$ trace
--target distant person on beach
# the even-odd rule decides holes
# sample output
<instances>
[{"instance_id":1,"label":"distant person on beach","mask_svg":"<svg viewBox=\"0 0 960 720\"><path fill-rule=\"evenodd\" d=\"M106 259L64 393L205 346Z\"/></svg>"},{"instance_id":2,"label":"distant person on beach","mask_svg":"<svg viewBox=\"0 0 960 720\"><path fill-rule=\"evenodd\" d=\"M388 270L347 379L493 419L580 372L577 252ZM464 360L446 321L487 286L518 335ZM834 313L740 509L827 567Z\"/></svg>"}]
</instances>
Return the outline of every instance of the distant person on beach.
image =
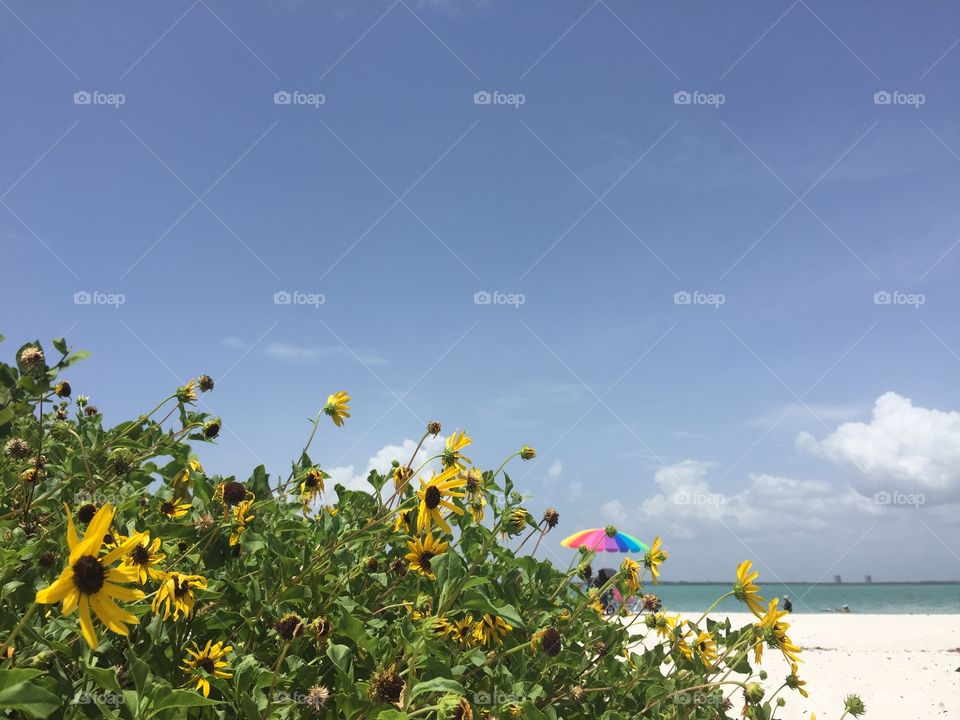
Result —
<instances>
[{"instance_id":1,"label":"distant person on beach","mask_svg":"<svg viewBox=\"0 0 960 720\"><path fill-rule=\"evenodd\" d=\"M783 610L787 612L792 612L793 606L789 595L785 595L783 601Z\"/></svg>"},{"instance_id":2,"label":"distant person on beach","mask_svg":"<svg viewBox=\"0 0 960 720\"><path fill-rule=\"evenodd\" d=\"M844 604L838 612L843 613L850 613L850 609L848 605Z\"/></svg>"}]
</instances>

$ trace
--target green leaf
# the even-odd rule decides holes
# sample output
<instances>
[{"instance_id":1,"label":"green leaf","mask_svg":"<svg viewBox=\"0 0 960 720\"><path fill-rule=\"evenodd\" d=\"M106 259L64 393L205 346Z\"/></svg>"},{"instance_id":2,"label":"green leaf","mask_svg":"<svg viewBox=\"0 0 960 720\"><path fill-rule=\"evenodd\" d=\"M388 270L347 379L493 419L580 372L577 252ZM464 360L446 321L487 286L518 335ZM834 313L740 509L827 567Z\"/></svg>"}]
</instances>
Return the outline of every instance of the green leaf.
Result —
<instances>
[{"instance_id":1,"label":"green leaf","mask_svg":"<svg viewBox=\"0 0 960 720\"><path fill-rule=\"evenodd\" d=\"M152 707L153 711L149 717L156 715L160 711L165 709L177 707L200 707L218 705L220 701L210 699L195 691L178 689L172 690L163 689L164 694L156 701Z\"/></svg>"},{"instance_id":2,"label":"green leaf","mask_svg":"<svg viewBox=\"0 0 960 720\"><path fill-rule=\"evenodd\" d=\"M419 683L414 686L409 696L411 700L416 697L422 694L435 692L452 693L463 695L465 691L462 685L455 680L446 678L436 678Z\"/></svg>"},{"instance_id":3,"label":"green leaf","mask_svg":"<svg viewBox=\"0 0 960 720\"><path fill-rule=\"evenodd\" d=\"M61 698L35 680L37 674L44 674L34 670L18 670L0 670L0 708L19 711L26 717L33 718L46 718L52 716L62 705Z\"/></svg>"}]
</instances>

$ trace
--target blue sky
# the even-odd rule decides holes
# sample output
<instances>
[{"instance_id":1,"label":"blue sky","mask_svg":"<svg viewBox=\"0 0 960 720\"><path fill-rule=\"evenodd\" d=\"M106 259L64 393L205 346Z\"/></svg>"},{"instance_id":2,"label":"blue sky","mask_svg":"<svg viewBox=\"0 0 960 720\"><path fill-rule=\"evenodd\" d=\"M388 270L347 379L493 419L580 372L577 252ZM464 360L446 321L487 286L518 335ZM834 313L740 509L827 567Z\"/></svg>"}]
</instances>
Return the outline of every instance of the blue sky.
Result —
<instances>
[{"instance_id":1,"label":"blue sky","mask_svg":"<svg viewBox=\"0 0 960 720\"><path fill-rule=\"evenodd\" d=\"M210 471L245 475L256 463L284 473L328 392L347 388L355 398L352 422L317 437L316 459L349 484L435 419L474 436L473 460L488 468L524 443L538 447L541 457L512 471L536 514L551 504L562 512L556 538L543 544L544 557L569 558L558 542L568 532L613 521L641 537L665 535L675 579L725 579L744 556L756 559L767 578L960 578L960 534L952 521L960 495L960 330L956 323L960 253L958 90L960 11L954 3L743 3L736 5L407 0L361 3L300 1L41 4L3 0L0 241L9 279L0 288L8 356L22 341L63 336L95 355L70 377L115 422L137 413L190 377L206 371L218 382L206 405L225 419L221 442L198 452ZM123 295L123 305L75 303L77 292ZM276 304L278 291L323 297L323 304ZM489 305L475 302L477 292L501 293Z\"/></svg>"}]
</instances>

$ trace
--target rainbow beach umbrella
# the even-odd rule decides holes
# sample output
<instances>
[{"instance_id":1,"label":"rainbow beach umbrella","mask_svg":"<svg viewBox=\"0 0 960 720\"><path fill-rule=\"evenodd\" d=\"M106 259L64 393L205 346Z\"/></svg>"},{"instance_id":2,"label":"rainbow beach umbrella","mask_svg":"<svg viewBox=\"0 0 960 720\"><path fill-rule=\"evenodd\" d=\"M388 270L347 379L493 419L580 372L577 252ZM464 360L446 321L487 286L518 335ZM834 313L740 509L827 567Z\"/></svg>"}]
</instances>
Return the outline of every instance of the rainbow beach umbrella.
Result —
<instances>
[{"instance_id":1,"label":"rainbow beach umbrella","mask_svg":"<svg viewBox=\"0 0 960 720\"><path fill-rule=\"evenodd\" d=\"M598 552L631 552L636 553L645 552L649 549L647 545L629 534L619 531L613 525L606 528L597 528L580 531L568 537L561 542L562 546L575 549L583 546L590 550Z\"/></svg>"}]
</instances>

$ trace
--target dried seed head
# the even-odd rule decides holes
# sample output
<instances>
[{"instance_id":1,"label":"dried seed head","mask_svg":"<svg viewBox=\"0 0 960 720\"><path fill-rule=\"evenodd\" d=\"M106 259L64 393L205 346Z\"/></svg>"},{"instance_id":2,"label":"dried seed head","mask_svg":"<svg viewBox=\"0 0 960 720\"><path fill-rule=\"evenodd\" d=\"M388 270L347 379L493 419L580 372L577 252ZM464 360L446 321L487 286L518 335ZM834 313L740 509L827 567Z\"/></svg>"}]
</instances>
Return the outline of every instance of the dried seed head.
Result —
<instances>
[{"instance_id":1,"label":"dried seed head","mask_svg":"<svg viewBox=\"0 0 960 720\"><path fill-rule=\"evenodd\" d=\"M97 511L97 507L91 503L87 503L80 507L77 512L77 517L80 522L87 525L94 517Z\"/></svg>"},{"instance_id":2,"label":"dried seed head","mask_svg":"<svg viewBox=\"0 0 960 720\"><path fill-rule=\"evenodd\" d=\"M317 685L310 688L304 700L304 704L311 712L319 714L329 703L331 695L330 690L326 687L321 685Z\"/></svg>"},{"instance_id":3,"label":"dried seed head","mask_svg":"<svg viewBox=\"0 0 960 720\"><path fill-rule=\"evenodd\" d=\"M660 610L662 606L662 600L656 595L651 593L643 594L642 601L643 609L654 613Z\"/></svg>"},{"instance_id":4,"label":"dried seed head","mask_svg":"<svg viewBox=\"0 0 960 720\"><path fill-rule=\"evenodd\" d=\"M214 387L214 381L209 375L203 374L198 377L198 383L199 389L203 392L207 392L211 391Z\"/></svg>"},{"instance_id":5,"label":"dried seed head","mask_svg":"<svg viewBox=\"0 0 960 720\"><path fill-rule=\"evenodd\" d=\"M427 426L427 430L431 435L436 436L440 433L442 428L440 423L436 421L430 421Z\"/></svg>"},{"instance_id":6,"label":"dried seed head","mask_svg":"<svg viewBox=\"0 0 960 720\"><path fill-rule=\"evenodd\" d=\"M544 512L543 519L548 529L552 529L558 525L559 521L559 512L554 508L549 508Z\"/></svg>"},{"instance_id":7,"label":"dried seed head","mask_svg":"<svg viewBox=\"0 0 960 720\"><path fill-rule=\"evenodd\" d=\"M285 641L289 641L303 634L304 628L304 624L302 618L295 613L291 613L286 615L275 624L275 628L279 636Z\"/></svg>"},{"instance_id":8,"label":"dried seed head","mask_svg":"<svg viewBox=\"0 0 960 720\"><path fill-rule=\"evenodd\" d=\"M44 353L39 347L33 346L22 349L18 360L24 369L31 372L44 369L46 366Z\"/></svg>"},{"instance_id":9,"label":"dried seed head","mask_svg":"<svg viewBox=\"0 0 960 720\"><path fill-rule=\"evenodd\" d=\"M17 460L26 458L30 453L30 447L26 441L19 437L15 437L8 440L4 446L4 454L9 458Z\"/></svg>"}]
</instances>

